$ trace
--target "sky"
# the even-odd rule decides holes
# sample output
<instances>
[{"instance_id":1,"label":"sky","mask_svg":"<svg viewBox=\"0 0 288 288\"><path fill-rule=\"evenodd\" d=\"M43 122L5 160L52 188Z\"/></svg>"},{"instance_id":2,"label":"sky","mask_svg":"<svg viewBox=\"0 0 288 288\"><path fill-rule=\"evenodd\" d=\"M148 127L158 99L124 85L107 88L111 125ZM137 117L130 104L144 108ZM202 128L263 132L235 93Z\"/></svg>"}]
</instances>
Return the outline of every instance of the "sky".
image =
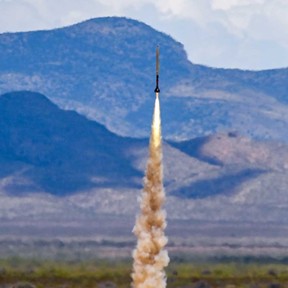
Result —
<instances>
[{"instance_id":1,"label":"sky","mask_svg":"<svg viewBox=\"0 0 288 288\"><path fill-rule=\"evenodd\" d=\"M0 0L0 33L6 32L27 31L49 29L65 26L86 20L91 18L109 16L123 16L141 21L151 26L158 31L164 32L183 44L191 62L212 67L235 68L254 70L258 70L288 67L288 0Z\"/></svg>"}]
</instances>

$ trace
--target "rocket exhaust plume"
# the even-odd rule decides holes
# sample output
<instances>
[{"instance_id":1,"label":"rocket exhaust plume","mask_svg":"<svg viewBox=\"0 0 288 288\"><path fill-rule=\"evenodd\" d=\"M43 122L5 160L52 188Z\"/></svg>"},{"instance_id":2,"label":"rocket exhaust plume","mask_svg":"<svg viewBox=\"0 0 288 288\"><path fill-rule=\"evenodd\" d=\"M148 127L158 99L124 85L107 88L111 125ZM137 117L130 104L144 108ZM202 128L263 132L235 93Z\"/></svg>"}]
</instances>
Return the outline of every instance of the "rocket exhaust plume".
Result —
<instances>
[{"instance_id":1,"label":"rocket exhaust plume","mask_svg":"<svg viewBox=\"0 0 288 288\"><path fill-rule=\"evenodd\" d=\"M166 275L163 268L168 265L169 261L168 253L164 248L168 241L164 233L166 225L166 212L161 208L165 200L165 194L163 186L162 148L161 131L161 125L159 95L158 81L159 77L157 70L156 75L158 92L155 91L156 95L149 149L149 158L147 163L146 172L140 207L140 213L137 218L135 226L133 230L138 239L137 246L133 253L134 260L132 278L132 288L166 288ZM156 70L160 68L158 60L159 51L157 47L156 56Z\"/></svg>"}]
</instances>

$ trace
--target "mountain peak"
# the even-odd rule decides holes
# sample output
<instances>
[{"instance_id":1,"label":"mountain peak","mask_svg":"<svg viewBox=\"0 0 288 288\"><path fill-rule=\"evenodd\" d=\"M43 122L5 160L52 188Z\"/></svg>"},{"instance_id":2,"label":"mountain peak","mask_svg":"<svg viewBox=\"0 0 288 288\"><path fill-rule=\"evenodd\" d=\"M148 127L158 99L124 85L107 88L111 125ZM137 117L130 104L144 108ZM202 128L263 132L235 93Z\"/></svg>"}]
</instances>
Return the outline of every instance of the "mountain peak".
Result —
<instances>
[{"instance_id":1,"label":"mountain peak","mask_svg":"<svg viewBox=\"0 0 288 288\"><path fill-rule=\"evenodd\" d=\"M58 109L58 107L47 98L47 97L40 93L29 91L14 91L7 93L3 94L0 98L0 106L2 109L5 105L5 109L6 109L11 106L11 107L17 111L18 109L22 109L23 110L27 109L31 110L36 109L36 111L40 111L44 112L43 109Z\"/></svg>"},{"instance_id":2,"label":"mountain peak","mask_svg":"<svg viewBox=\"0 0 288 288\"><path fill-rule=\"evenodd\" d=\"M94 27L97 31L97 28L101 30L104 26L108 28L109 26L111 30L115 32L114 33L118 32L122 30L126 30L130 28L134 28L138 26L138 27L145 28L154 29L148 25L144 23L134 19L125 17L120 17L114 16L112 17L106 17L92 18L79 23L77 23L67 27L79 28L83 29L84 27L89 28ZM106 30L102 30L103 32Z\"/></svg>"},{"instance_id":3,"label":"mountain peak","mask_svg":"<svg viewBox=\"0 0 288 288\"><path fill-rule=\"evenodd\" d=\"M18 91L4 94L0 98L0 112L2 120L6 118L11 120L13 119L14 123L21 121L29 121L33 118L37 117L37 119L45 119L49 120L52 115L58 115L60 109L45 96L43 94L29 91Z\"/></svg>"}]
</instances>

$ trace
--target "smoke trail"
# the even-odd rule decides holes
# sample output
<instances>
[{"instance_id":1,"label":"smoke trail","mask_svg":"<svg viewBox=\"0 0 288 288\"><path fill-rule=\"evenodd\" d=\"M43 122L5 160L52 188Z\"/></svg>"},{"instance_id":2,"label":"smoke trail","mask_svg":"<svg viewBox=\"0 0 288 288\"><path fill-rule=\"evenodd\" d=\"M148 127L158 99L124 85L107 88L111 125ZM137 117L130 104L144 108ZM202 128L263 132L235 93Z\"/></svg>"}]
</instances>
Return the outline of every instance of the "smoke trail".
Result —
<instances>
[{"instance_id":1,"label":"smoke trail","mask_svg":"<svg viewBox=\"0 0 288 288\"><path fill-rule=\"evenodd\" d=\"M140 215L137 217L135 226L133 230L138 239L137 246L133 253L134 260L132 278L133 280L132 287L137 288L166 288L166 276L163 268L169 264L169 259L167 251L163 249L167 242L164 232L166 225L166 216L165 212L161 207L165 199L165 194L163 186L162 150L161 137L161 130L160 107L158 93L156 93L156 98L155 102L152 129L150 138L149 153L149 157L146 170L146 175L144 179L144 188L142 194L141 203L140 207L141 211Z\"/></svg>"}]
</instances>

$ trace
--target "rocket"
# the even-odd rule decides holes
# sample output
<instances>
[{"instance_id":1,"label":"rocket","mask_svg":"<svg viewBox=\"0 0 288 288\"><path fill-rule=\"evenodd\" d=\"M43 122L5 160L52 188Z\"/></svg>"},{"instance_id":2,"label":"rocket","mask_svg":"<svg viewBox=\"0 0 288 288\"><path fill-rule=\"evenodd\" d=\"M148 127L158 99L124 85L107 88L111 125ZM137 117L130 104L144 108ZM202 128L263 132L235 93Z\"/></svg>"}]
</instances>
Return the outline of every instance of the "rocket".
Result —
<instances>
[{"instance_id":1,"label":"rocket","mask_svg":"<svg viewBox=\"0 0 288 288\"><path fill-rule=\"evenodd\" d=\"M158 97L158 93L160 93L159 82L159 46L157 46L156 51L156 87L154 91L156 93L156 97Z\"/></svg>"}]
</instances>

